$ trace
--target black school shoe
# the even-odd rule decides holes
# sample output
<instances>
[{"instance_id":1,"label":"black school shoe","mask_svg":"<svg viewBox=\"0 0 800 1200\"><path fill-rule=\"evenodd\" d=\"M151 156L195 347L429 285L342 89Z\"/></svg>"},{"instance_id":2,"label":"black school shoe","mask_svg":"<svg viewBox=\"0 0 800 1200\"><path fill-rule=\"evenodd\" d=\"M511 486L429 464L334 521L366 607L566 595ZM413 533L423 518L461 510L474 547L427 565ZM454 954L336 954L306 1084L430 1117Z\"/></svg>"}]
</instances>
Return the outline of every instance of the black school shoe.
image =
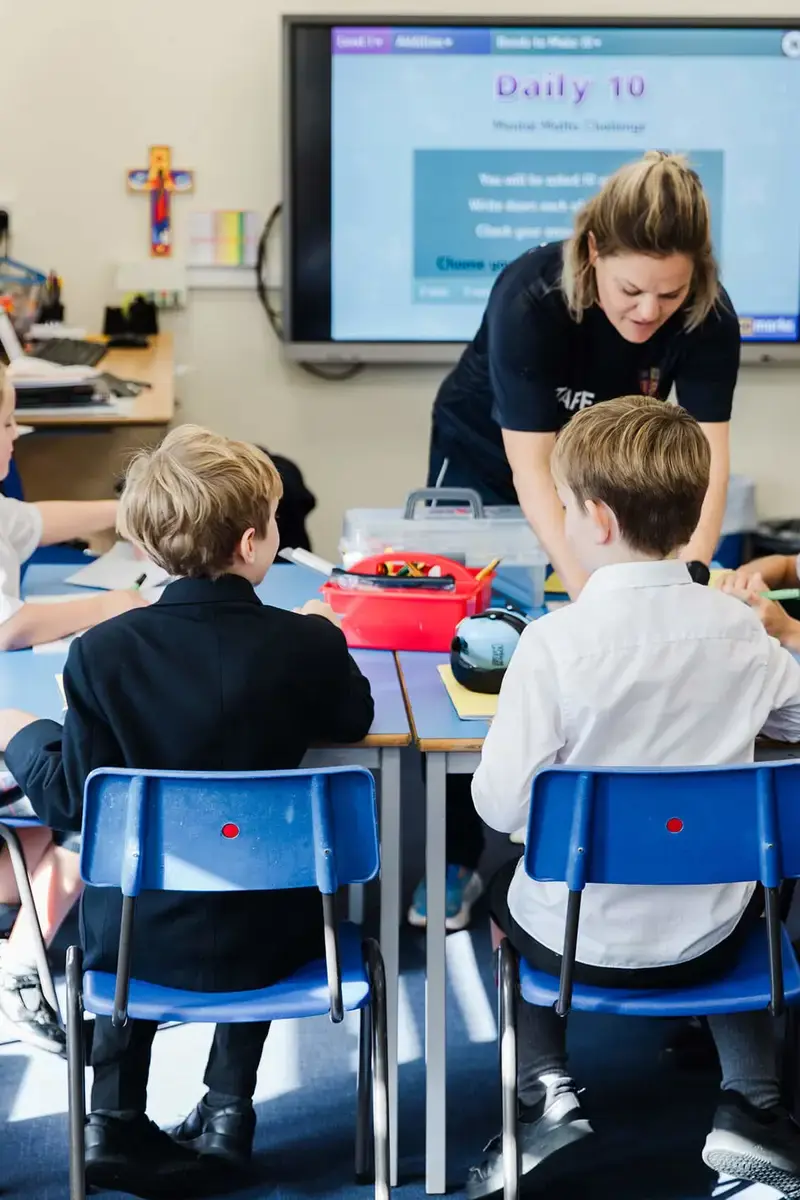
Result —
<instances>
[{"instance_id":1,"label":"black school shoe","mask_svg":"<svg viewBox=\"0 0 800 1200\"><path fill-rule=\"evenodd\" d=\"M707 1138L703 1152L703 1160L711 1169L743 1181L766 1185L791 1200L800 1197L800 1128L785 1108L778 1106L767 1109L756 1108L735 1091L725 1090L715 1114L713 1129Z\"/></svg>"},{"instance_id":2,"label":"black school shoe","mask_svg":"<svg viewBox=\"0 0 800 1200\"><path fill-rule=\"evenodd\" d=\"M577 1093L570 1089L547 1094L538 1104L522 1110L518 1124L517 1139L521 1165L520 1174L520 1185L531 1182L539 1181L542 1166L545 1162L557 1172L561 1162L572 1156L563 1156L559 1153L591 1135L593 1130L582 1109ZM482 1200L486 1197L501 1196L503 1191L502 1133L491 1141L485 1149L486 1157L480 1166L470 1168L466 1186L467 1200ZM548 1180L552 1177L548 1169Z\"/></svg>"},{"instance_id":3,"label":"black school shoe","mask_svg":"<svg viewBox=\"0 0 800 1200\"><path fill-rule=\"evenodd\" d=\"M247 1101L216 1107L208 1104L204 1097L181 1124L169 1131L169 1135L179 1144L199 1154L221 1159L235 1168L243 1169L250 1163L256 1120L252 1103Z\"/></svg>"},{"instance_id":4,"label":"black school shoe","mask_svg":"<svg viewBox=\"0 0 800 1200\"><path fill-rule=\"evenodd\" d=\"M207 1162L188 1149L179 1145L143 1114L132 1119L125 1120L99 1113L89 1113L85 1126L86 1154L85 1176L87 1185L107 1190L124 1192L148 1200L187 1200L207 1194L213 1189L219 1190L219 1177L210 1178Z\"/></svg>"}]
</instances>

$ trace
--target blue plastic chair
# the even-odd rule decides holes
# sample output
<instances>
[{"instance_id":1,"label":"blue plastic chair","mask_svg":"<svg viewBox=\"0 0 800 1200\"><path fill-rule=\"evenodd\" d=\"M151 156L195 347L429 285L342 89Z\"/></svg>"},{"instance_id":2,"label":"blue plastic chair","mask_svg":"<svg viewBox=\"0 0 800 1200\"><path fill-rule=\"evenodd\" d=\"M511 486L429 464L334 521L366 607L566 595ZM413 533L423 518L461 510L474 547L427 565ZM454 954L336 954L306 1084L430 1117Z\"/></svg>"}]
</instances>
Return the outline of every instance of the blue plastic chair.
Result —
<instances>
[{"instance_id":1,"label":"blue plastic chair","mask_svg":"<svg viewBox=\"0 0 800 1200\"><path fill-rule=\"evenodd\" d=\"M21 910L27 914L33 930L35 958L43 996L52 1009L59 1021L61 1021L60 1008L37 910L33 897L30 880L21 843L16 830L41 827L41 822L35 817L3 816L0 820L0 838L7 846L20 899ZM1 801L4 793L0 793Z\"/></svg>"},{"instance_id":2,"label":"blue plastic chair","mask_svg":"<svg viewBox=\"0 0 800 1200\"><path fill-rule=\"evenodd\" d=\"M533 780L524 858L525 873L534 880L565 882L569 888L560 979L539 971L517 957L506 938L499 948L500 1021L499 1026L502 1083L504 1200L518 1200L516 1004L518 986L524 1001L539 1006L552 1006L564 1018L571 1009L635 1016L681 1017L769 1009L776 1016L800 1000L800 966L780 918L779 891L782 881L800 878L800 761L790 761L721 768L640 770L555 767L541 771ZM720 979L687 988L650 990L605 989L573 983L582 893L586 884L651 885L717 884L758 881L764 886L766 919L753 929L734 968Z\"/></svg>"},{"instance_id":3,"label":"blue plastic chair","mask_svg":"<svg viewBox=\"0 0 800 1200\"><path fill-rule=\"evenodd\" d=\"M89 886L119 888L123 895L117 974L83 970L82 951L73 945L67 953L67 1044L69 1096L71 1200L85 1200L83 1012L111 1017L116 1025L134 1019L225 1023L267 1021L328 1014L333 1022L341 1022L345 1011L361 1011L357 1096L356 1176L364 1182L370 1173L369 1122L372 1089L375 1195L380 1200L390 1197L387 1021L384 964L378 944L336 916L336 892L341 885L369 882L379 871L379 847L374 779L365 768L335 768L247 773L187 773L104 769L93 772L85 783L80 874ZM130 978L135 899L143 891L225 892L274 890L315 886L321 893L326 956L267 988L229 993L201 993L158 986Z\"/></svg>"},{"instance_id":4,"label":"blue plastic chair","mask_svg":"<svg viewBox=\"0 0 800 1200\"><path fill-rule=\"evenodd\" d=\"M16 463L12 459L7 476L0 485L0 492L11 499L23 500L23 491L21 479Z\"/></svg>"}]
</instances>

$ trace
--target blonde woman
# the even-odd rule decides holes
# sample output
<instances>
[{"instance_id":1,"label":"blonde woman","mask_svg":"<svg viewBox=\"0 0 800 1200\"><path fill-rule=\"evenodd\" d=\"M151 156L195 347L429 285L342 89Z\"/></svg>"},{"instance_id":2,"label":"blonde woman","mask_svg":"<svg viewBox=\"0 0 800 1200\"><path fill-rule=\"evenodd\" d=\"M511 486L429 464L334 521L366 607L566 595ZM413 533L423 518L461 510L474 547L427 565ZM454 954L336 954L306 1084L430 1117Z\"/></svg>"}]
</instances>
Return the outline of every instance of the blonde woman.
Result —
<instances>
[{"instance_id":1,"label":"blonde woman","mask_svg":"<svg viewBox=\"0 0 800 1200\"><path fill-rule=\"evenodd\" d=\"M700 423L711 449L710 483L698 526L681 554L697 582L708 582L708 567L720 535L729 473L729 422L740 357L739 321L720 283L712 249L709 206L699 178L683 158L653 151L612 175L578 214L572 239L531 250L510 264L496 280L479 331L441 387L434 403L428 484L474 488L487 504L519 504L573 598L579 594L587 577L565 540L563 511L549 469L556 435L578 411L621 395L643 394L666 400L674 384L679 402ZM470 811L468 776L449 778L447 928L463 928L482 889L476 870L483 844L480 822ZM426 924L426 896L422 883L415 893L408 920L419 927Z\"/></svg>"}]
</instances>

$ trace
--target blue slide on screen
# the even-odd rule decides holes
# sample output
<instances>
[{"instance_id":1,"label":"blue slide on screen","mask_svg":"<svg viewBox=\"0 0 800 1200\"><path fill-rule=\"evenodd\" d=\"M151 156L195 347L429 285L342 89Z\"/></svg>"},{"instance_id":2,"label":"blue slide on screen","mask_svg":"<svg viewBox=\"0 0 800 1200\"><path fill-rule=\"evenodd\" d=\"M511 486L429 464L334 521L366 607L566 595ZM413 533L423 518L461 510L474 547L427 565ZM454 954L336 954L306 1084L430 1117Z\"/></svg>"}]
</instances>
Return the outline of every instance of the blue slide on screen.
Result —
<instances>
[{"instance_id":1,"label":"blue slide on screen","mask_svg":"<svg viewBox=\"0 0 800 1200\"><path fill-rule=\"evenodd\" d=\"M711 206L714 243L724 282L740 315L744 339L797 341L800 300L800 35L775 30L655 29L347 29L332 30L332 335L334 340L461 342L473 337L494 278L506 263L533 246L569 237L576 211L618 167L653 148L683 152L703 180Z\"/></svg>"}]
</instances>

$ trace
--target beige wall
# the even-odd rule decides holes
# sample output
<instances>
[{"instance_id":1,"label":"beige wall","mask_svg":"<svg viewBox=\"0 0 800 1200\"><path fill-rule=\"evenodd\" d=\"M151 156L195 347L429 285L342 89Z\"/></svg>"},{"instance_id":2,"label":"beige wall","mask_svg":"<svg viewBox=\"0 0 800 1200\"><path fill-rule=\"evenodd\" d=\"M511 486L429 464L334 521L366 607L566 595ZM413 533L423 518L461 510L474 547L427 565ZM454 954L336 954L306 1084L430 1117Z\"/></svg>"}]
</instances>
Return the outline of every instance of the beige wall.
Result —
<instances>
[{"instance_id":1,"label":"beige wall","mask_svg":"<svg viewBox=\"0 0 800 1200\"><path fill-rule=\"evenodd\" d=\"M179 254L189 209L250 208L266 213L280 197L280 13L313 11L313 1L225 0L0 0L3 53L0 71L0 203L11 207L16 256L64 275L69 321L94 328L111 298L112 266L144 256L147 232L146 200L125 194L124 171L143 162L148 144L165 141L175 147L176 164L197 170L196 194L176 200L175 233ZM188 311L164 322L177 333L179 359L190 369L180 383L181 417L211 424L232 435L256 439L298 460L320 502L311 527L320 550L333 553L346 506L398 504L406 490L424 481L429 411L440 370L373 368L348 384L321 384L284 362L254 295L240 292L192 292ZM734 468L757 478L760 511L773 514L800 512L800 475L797 470L800 424L800 371L753 369L743 372L734 421ZM504 0L497 13L529 19L547 14L626 15L652 11L646 1L532 3ZM661 11L674 16L761 14L754 2L675 0ZM340 2L315 8L337 14L386 15L432 11L428 4ZM436 1L435 10L444 14L486 13L484 0ZM772 13L798 19L795 0L773 0Z\"/></svg>"}]
</instances>

